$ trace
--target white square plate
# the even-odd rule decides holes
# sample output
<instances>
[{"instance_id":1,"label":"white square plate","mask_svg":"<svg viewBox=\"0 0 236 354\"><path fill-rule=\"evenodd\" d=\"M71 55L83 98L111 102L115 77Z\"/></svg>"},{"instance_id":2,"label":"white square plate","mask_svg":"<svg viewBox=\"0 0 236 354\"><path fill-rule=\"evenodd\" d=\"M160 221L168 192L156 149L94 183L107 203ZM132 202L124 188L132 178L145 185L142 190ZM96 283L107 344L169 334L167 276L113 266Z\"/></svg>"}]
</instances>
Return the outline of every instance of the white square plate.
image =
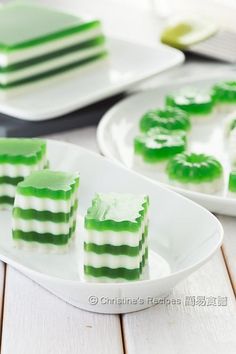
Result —
<instances>
[{"instance_id":1,"label":"white square plate","mask_svg":"<svg viewBox=\"0 0 236 354\"><path fill-rule=\"evenodd\" d=\"M107 42L109 55L107 59L88 65L83 68L79 68L53 78L29 85L25 88L25 92L5 99L0 100L0 112L18 118L33 121L39 121L58 117L96 102L122 92L134 85L159 73L183 62L184 58L183 54L177 50L160 44L155 47L146 46L144 45L117 39L109 38Z\"/></svg>"}]
</instances>

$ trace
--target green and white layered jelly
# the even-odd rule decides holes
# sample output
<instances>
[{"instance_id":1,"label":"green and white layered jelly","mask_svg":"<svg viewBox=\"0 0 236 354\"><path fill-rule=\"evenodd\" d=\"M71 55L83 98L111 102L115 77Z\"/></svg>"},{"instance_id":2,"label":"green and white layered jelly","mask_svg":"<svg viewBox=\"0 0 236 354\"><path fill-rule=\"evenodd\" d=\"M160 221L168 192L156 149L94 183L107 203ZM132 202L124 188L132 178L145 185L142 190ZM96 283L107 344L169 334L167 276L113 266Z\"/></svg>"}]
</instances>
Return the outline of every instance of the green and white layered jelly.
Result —
<instances>
[{"instance_id":1,"label":"green and white layered jelly","mask_svg":"<svg viewBox=\"0 0 236 354\"><path fill-rule=\"evenodd\" d=\"M217 108L217 112L228 113L232 112L236 110L236 81L223 81L225 82L220 82L214 85L212 89L212 96L215 102Z\"/></svg>"},{"instance_id":2,"label":"green and white layered jelly","mask_svg":"<svg viewBox=\"0 0 236 354\"><path fill-rule=\"evenodd\" d=\"M152 128L147 132L135 137L134 142L134 162L136 166L147 167L151 170L152 169L155 171L164 169L168 160L172 157L179 153L183 152L186 148L186 132L178 130L169 130L161 128Z\"/></svg>"},{"instance_id":3,"label":"green and white layered jelly","mask_svg":"<svg viewBox=\"0 0 236 354\"><path fill-rule=\"evenodd\" d=\"M85 20L73 15L61 12L38 5L40 4L21 3L6 4L0 8L0 91L7 93L14 91L28 84L60 74L102 58L106 55L105 38L103 35L100 21L96 20Z\"/></svg>"},{"instance_id":4,"label":"green and white layered jelly","mask_svg":"<svg viewBox=\"0 0 236 354\"><path fill-rule=\"evenodd\" d=\"M175 186L178 187L191 190L197 192L212 194L222 189L224 184L223 175L223 168L221 164L215 157L206 154L186 153L188 152L179 154L174 157L168 162L166 171L169 178L170 183Z\"/></svg>"},{"instance_id":5,"label":"green and white layered jelly","mask_svg":"<svg viewBox=\"0 0 236 354\"><path fill-rule=\"evenodd\" d=\"M9 138L0 138L0 209L10 208L13 205L17 184L34 171L42 170L47 167L46 144L45 140L37 139Z\"/></svg>"},{"instance_id":6,"label":"green and white layered jelly","mask_svg":"<svg viewBox=\"0 0 236 354\"><path fill-rule=\"evenodd\" d=\"M66 251L75 233L76 227L76 219L78 203L78 193L79 179L78 174L47 170L34 172L22 182L18 184L16 194L13 211L12 233L14 242L19 248L34 249L49 251L62 252Z\"/></svg>"},{"instance_id":7,"label":"green and white layered jelly","mask_svg":"<svg viewBox=\"0 0 236 354\"><path fill-rule=\"evenodd\" d=\"M166 107L173 107L178 108L186 112L191 116L191 120L198 118L211 117L214 109L214 101L212 97L211 93L204 91L200 91L193 89L185 89L178 93L171 94L166 97Z\"/></svg>"},{"instance_id":8,"label":"green and white layered jelly","mask_svg":"<svg viewBox=\"0 0 236 354\"><path fill-rule=\"evenodd\" d=\"M94 281L110 282L139 280L142 275L148 256L148 214L149 200L147 196L143 195L119 194L112 193L108 194L97 194L93 200L92 205L87 212L84 223L85 227L84 254L84 271L86 279Z\"/></svg>"}]
</instances>

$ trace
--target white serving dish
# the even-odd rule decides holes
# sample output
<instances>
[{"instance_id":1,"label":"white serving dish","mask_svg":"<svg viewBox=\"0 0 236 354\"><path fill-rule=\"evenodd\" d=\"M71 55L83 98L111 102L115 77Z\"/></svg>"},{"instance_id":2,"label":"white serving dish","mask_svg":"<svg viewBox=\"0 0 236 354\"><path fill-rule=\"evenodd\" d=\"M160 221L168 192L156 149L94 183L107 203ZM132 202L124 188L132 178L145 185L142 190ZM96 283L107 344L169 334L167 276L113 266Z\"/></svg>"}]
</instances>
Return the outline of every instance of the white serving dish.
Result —
<instances>
[{"instance_id":1,"label":"white serving dish","mask_svg":"<svg viewBox=\"0 0 236 354\"><path fill-rule=\"evenodd\" d=\"M143 309L153 305L160 297L168 295L175 285L201 266L215 253L222 243L223 230L218 220L205 209L189 200L163 187L96 154L74 145L55 141L48 141L49 160L52 168L58 170L79 171L81 176L79 199L79 211L77 241L67 254L45 254L15 249L11 237L11 213L7 211L0 211L1 236L0 241L0 259L16 268L60 298L73 305L89 311L104 313L124 313ZM146 280L141 281L117 283L90 283L85 281L83 277L83 222L82 218L91 202L92 198L96 192L112 192L147 193L150 197L150 249L149 270ZM93 300L95 304L91 304Z\"/></svg>"},{"instance_id":2,"label":"white serving dish","mask_svg":"<svg viewBox=\"0 0 236 354\"><path fill-rule=\"evenodd\" d=\"M55 118L84 107L88 105L122 92L134 85L159 73L183 62L184 58L183 54L178 50L159 44L153 47L113 38L108 38L107 43L109 54L108 58L93 63L82 68L74 69L69 72L47 80L42 80L38 83L26 86L25 91L21 93L12 93L12 97L0 100L0 112L21 119L33 121L37 121Z\"/></svg>"},{"instance_id":3,"label":"white serving dish","mask_svg":"<svg viewBox=\"0 0 236 354\"><path fill-rule=\"evenodd\" d=\"M134 163L133 140L135 135L139 134L139 130L138 126L140 118L147 110L164 106L164 99L167 94L185 87L193 87L208 88L216 82L224 80L236 80L236 75L231 73L224 76L219 76L215 78L190 81L186 80L170 84L163 85L154 89L141 92L126 99L120 102L110 109L104 116L100 122L97 133L98 144L102 153L114 161L121 163L128 168L136 171L150 178L154 181L161 182L176 191L192 199L213 212L229 215L236 216L236 198L229 195L227 191L228 176L231 169L229 153L229 148L225 134L225 124L228 117L228 113L215 113L213 117L209 118L195 118L193 122L193 126L189 136L188 150L199 152L203 152L214 155L221 161L224 167L224 186L220 192L213 194L207 194L196 192L190 190L172 186L169 182L164 169L149 168L147 164L138 165Z\"/></svg>"}]
</instances>

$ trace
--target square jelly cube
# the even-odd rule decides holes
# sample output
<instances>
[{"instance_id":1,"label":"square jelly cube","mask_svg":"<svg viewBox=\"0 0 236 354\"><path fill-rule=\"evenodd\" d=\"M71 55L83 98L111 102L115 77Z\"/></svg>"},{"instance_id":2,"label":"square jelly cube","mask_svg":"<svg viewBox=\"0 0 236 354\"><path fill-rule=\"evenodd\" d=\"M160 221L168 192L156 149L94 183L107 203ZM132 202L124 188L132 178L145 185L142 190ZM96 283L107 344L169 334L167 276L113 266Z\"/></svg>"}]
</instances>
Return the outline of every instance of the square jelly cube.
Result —
<instances>
[{"instance_id":1,"label":"square jelly cube","mask_svg":"<svg viewBox=\"0 0 236 354\"><path fill-rule=\"evenodd\" d=\"M111 193L109 194L97 194L93 200L92 205L88 210L84 221L86 232L84 246L84 270L86 278L105 281L139 280L147 259L147 252L148 219L147 215L149 202L147 195L136 195Z\"/></svg>"},{"instance_id":2,"label":"square jelly cube","mask_svg":"<svg viewBox=\"0 0 236 354\"><path fill-rule=\"evenodd\" d=\"M22 182L18 184L16 194L13 211L13 238L17 246L29 248L35 247L47 250L64 251L67 247L75 234L77 209L78 205L78 191L79 179L78 174L47 170L34 172Z\"/></svg>"},{"instance_id":3,"label":"square jelly cube","mask_svg":"<svg viewBox=\"0 0 236 354\"><path fill-rule=\"evenodd\" d=\"M34 171L41 170L47 166L46 147L46 141L39 139L4 138L0 138L0 209L11 206L13 204L15 195L16 185L23 180L23 179Z\"/></svg>"}]
</instances>

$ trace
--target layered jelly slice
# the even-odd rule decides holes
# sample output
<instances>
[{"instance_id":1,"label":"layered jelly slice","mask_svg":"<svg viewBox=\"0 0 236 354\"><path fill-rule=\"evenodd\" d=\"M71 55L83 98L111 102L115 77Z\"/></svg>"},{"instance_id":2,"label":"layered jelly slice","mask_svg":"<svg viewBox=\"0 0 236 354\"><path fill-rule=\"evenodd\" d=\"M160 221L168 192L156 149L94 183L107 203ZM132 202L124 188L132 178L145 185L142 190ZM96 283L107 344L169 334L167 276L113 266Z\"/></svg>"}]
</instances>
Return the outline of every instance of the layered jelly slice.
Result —
<instances>
[{"instance_id":1,"label":"layered jelly slice","mask_svg":"<svg viewBox=\"0 0 236 354\"><path fill-rule=\"evenodd\" d=\"M21 3L5 4L0 9L0 89L8 93L11 89L21 87L27 84L59 74L97 60L106 56L107 52L105 46L105 38L102 32L101 24L99 20L83 19L77 16L65 13L42 6L38 4Z\"/></svg>"},{"instance_id":2,"label":"layered jelly slice","mask_svg":"<svg viewBox=\"0 0 236 354\"><path fill-rule=\"evenodd\" d=\"M46 141L39 139L32 139L10 138L0 138L0 207L3 208L7 207L13 204L15 195L16 185L23 180L23 179L34 171L41 170L47 166L46 147Z\"/></svg>"},{"instance_id":3,"label":"layered jelly slice","mask_svg":"<svg viewBox=\"0 0 236 354\"><path fill-rule=\"evenodd\" d=\"M41 245L46 245L45 249L50 250L56 250L68 245L75 233L76 225L76 217L78 202L78 196L79 176L75 173L69 173L57 171L45 170L44 171L34 172L22 182L18 184L16 194L13 211L13 238L18 246L22 246L30 248Z\"/></svg>"},{"instance_id":4,"label":"layered jelly slice","mask_svg":"<svg viewBox=\"0 0 236 354\"><path fill-rule=\"evenodd\" d=\"M92 206L89 208L85 217L85 225L86 233L84 245L84 270L86 278L91 279L95 279L98 281L111 281L138 280L142 274L145 265L147 261L148 249L147 241L148 231L148 219L147 215L149 203L148 197L143 195L136 195L111 193L109 194L97 194L92 202Z\"/></svg>"}]
</instances>

